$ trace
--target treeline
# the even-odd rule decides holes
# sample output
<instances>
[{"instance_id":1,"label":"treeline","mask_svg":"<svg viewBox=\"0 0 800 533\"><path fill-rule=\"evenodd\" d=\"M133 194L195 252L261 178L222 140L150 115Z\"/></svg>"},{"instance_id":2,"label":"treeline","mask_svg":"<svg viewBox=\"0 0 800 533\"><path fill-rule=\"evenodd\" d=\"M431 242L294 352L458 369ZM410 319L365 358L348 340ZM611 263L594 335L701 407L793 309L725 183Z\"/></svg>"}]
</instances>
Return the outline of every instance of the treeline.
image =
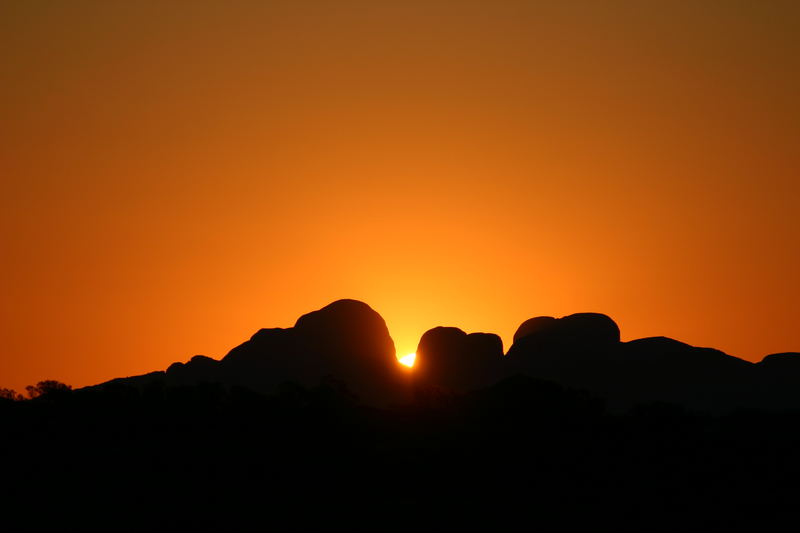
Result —
<instances>
[{"instance_id":1,"label":"treeline","mask_svg":"<svg viewBox=\"0 0 800 533\"><path fill-rule=\"evenodd\" d=\"M49 395L53 394L58 395L72 390L72 386L60 382L56 380L43 380L34 385L30 385L26 386L27 398L13 389L4 388L0 387L0 401L4 400L9 401L23 401L27 399L34 399L44 395Z\"/></svg>"},{"instance_id":2,"label":"treeline","mask_svg":"<svg viewBox=\"0 0 800 533\"><path fill-rule=\"evenodd\" d=\"M176 387L157 380L141 388L118 382L95 389L47 391L26 402L0 402L3 520L5 524L79 530L316 530L320 529L421 530L462 528L599 529L666 531L702 529L761 530L796 519L800 460L800 415L793 411L738 411L722 416L703 415L667 403L640 404L624 414L610 414L602 401L589 393L518 375L476 392L457 394L433 387L418 388L413 402L381 409L365 406L343 383L329 379L310 389L286 382L275 394L261 394L245 388L210 383Z\"/></svg>"}]
</instances>

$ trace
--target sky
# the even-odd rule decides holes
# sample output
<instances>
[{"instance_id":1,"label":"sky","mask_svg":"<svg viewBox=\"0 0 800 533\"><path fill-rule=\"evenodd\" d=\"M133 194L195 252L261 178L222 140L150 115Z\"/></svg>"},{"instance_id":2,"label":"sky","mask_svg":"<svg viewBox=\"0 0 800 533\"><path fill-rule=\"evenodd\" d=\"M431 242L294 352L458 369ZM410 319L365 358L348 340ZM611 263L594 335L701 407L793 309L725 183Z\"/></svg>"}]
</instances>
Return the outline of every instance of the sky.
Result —
<instances>
[{"instance_id":1,"label":"sky","mask_svg":"<svg viewBox=\"0 0 800 533\"><path fill-rule=\"evenodd\" d=\"M500 334L507 350L516 327L528 317L590 311L607 313L619 323L624 340L661 334L757 362L768 353L800 350L800 97L800 3L793 1L345 1L3 1L0 13L0 386L18 389L46 378L82 386L159 369L201 353L218 359L261 327L290 327L299 316L343 297L364 300L385 318L399 355L413 352L422 333L439 324Z\"/></svg>"}]
</instances>

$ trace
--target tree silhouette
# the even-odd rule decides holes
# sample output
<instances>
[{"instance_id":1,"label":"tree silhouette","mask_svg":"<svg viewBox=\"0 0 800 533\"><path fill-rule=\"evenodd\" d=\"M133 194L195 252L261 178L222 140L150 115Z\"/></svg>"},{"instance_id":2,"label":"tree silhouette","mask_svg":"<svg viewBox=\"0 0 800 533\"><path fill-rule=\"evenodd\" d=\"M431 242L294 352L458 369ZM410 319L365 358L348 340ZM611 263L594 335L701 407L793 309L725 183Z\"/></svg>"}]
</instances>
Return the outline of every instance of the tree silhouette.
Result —
<instances>
[{"instance_id":1,"label":"tree silhouette","mask_svg":"<svg viewBox=\"0 0 800 533\"><path fill-rule=\"evenodd\" d=\"M55 380L46 380L38 382L36 385L30 385L25 388L30 399L34 399L40 397L54 395L62 395L71 391L73 387Z\"/></svg>"},{"instance_id":2,"label":"tree silhouette","mask_svg":"<svg viewBox=\"0 0 800 533\"><path fill-rule=\"evenodd\" d=\"M25 398L23 396L12 389L0 388L0 400L20 401Z\"/></svg>"}]
</instances>

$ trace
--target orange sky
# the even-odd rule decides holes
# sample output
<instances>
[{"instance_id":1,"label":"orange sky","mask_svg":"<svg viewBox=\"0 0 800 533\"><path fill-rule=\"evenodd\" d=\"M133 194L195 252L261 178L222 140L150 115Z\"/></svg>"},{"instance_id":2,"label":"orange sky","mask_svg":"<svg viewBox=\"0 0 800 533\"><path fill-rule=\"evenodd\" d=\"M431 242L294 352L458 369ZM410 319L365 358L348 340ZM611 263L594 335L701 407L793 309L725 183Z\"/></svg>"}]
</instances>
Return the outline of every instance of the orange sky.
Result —
<instances>
[{"instance_id":1,"label":"orange sky","mask_svg":"<svg viewBox=\"0 0 800 533\"><path fill-rule=\"evenodd\" d=\"M0 7L0 386L18 388L48 377L78 386L157 369L199 353L218 358L261 327L290 326L298 316L344 296L364 300L385 317L400 354L413 351L422 332L439 324L500 333L507 346L518 324L530 316L599 310L618 320L624 339L663 334L756 361L769 352L800 350L800 149L800 3L794 1L578 2L451 1L105 2L7 0Z\"/></svg>"}]
</instances>

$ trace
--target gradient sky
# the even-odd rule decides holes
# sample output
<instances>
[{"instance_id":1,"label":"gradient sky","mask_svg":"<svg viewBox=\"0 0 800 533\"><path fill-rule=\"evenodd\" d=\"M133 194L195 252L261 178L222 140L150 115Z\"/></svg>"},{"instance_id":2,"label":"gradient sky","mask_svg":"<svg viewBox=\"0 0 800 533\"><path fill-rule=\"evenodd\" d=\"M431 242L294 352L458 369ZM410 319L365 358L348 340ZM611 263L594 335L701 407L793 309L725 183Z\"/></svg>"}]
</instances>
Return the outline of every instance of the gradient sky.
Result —
<instances>
[{"instance_id":1,"label":"gradient sky","mask_svg":"<svg viewBox=\"0 0 800 533\"><path fill-rule=\"evenodd\" d=\"M365 300L386 319L400 355L413 351L423 331L440 324L501 334L507 347L517 326L528 317L588 311L606 312L620 324L624 340L662 334L752 360L776 352L800 349L800 1L460 1L108 2L4 0L0 9L0 385L18 389L47 377L79 386L158 369L200 353L218 358L261 327L291 326L299 315L343 297Z\"/></svg>"}]
</instances>

